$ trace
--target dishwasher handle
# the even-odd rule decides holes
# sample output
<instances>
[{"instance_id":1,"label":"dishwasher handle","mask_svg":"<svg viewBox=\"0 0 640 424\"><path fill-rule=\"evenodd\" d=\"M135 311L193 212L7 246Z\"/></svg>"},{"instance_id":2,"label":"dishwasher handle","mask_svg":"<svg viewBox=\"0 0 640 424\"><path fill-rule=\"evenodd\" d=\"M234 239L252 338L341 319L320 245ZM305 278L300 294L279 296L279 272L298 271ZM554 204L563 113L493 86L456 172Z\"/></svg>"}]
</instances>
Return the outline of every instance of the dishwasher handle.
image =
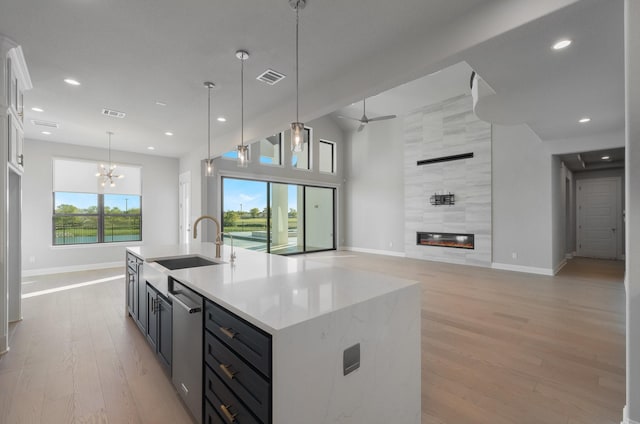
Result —
<instances>
[{"instance_id":1,"label":"dishwasher handle","mask_svg":"<svg viewBox=\"0 0 640 424\"><path fill-rule=\"evenodd\" d=\"M202 307L200 305L194 306L190 306L188 305L177 297L174 293L169 293L169 297L174 305L176 304L182 307L183 308L190 314L198 313L202 311Z\"/></svg>"}]
</instances>

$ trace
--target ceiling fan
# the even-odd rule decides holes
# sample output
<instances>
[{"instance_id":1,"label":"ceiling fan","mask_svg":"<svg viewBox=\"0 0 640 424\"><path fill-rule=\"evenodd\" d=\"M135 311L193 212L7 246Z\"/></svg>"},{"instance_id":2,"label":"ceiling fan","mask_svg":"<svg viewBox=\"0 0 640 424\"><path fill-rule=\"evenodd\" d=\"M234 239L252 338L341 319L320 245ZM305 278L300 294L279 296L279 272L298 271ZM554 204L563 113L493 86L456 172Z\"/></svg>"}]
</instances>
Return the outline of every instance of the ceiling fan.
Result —
<instances>
[{"instance_id":1,"label":"ceiling fan","mask_svg":"<svg viewBox=\"0 0 640 424\"><path fill-rule=\"evenodd\" d=\"M338 117L343 119L347 119L357 121L361 124L357 131L361 132L365 125L371 122L381 121L391 119L398 117L395 115L388 115L371 118L368 118L366 114L366 99L363 99L363 114L361 118L354 118L346 116L339 115Z\"/></svg>"}]
</instances>

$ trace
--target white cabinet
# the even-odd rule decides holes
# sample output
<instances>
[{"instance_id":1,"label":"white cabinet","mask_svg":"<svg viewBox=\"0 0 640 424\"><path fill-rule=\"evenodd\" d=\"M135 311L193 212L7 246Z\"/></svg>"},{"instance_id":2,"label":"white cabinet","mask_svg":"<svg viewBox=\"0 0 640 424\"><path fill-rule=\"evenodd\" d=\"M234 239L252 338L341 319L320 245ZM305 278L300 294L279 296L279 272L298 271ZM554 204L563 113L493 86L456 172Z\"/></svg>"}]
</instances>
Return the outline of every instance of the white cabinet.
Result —
<instances>
[{"instance_id":1,"label":"white cabinet","mask_svg":"<svg viewBox=\"0 0 640 424\"><path fill-rule=\"evenodd\" d=\"M3 55L5 72L4 86L6 105L7 133L6 132L7 141L8 155L7 160L16 172L22 173L24 164L23 148L24 130L24 91L32 87L31 82L22 51L19 46L13 46Z\"/></svg>"},{"instance_id":2,"label":"white cabinet","mask_svg":"<svg viewBox=\"0 0 640 424\"><path fill-rule=\"evenodd\" d=\"M15 116L10 112L7 117L8 139L8 162L15 167L17 171L22 172L24 163L23 149L24 137L22 128Z\"/></svg>"}]
</instances>

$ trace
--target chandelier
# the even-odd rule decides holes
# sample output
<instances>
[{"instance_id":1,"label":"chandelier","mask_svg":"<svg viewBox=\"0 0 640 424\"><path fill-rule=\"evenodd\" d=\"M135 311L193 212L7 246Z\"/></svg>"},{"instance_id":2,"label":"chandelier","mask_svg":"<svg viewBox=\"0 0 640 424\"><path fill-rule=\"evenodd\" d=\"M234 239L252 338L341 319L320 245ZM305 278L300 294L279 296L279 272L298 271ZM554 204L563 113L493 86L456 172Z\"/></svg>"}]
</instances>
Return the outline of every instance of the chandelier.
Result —
<instances>
[{"instance_id":1,"label":"chandelier","mask_svg":"<svg viewBox=\"0 0 640 424\"><path fill-rule=\"evenodd\" d=\"M101 179L101 186L104 187L108 181L110 187L115 187L115 179L119 179L124 178L124 175L119 175L114 173L116 165L111 163L111 137L113 134L113 132L108 131L109 149L109 164L106 168L104 164L100 164L100 169L96 176Z\"/></svg>"}]
</instances>

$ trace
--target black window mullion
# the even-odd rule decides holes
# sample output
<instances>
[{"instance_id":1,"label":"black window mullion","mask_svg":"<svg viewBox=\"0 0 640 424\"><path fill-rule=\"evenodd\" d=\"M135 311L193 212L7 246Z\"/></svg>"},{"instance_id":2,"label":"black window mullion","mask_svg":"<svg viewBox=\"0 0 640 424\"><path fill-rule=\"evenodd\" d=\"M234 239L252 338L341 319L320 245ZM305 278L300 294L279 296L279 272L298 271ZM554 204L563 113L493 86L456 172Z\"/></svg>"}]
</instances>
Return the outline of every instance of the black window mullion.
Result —
<instances>
[{"instance_id":1,"label":"black window mullion","mask_svg":"<svg viewBox=\"0 0 640 424\"><path fill-rule=\"evenodd\" d=\"M98 194L98 224L97 222L98 230L98 243L104 243L104 216L105 218L104 209L104 194Z\"/></svg>"}]
</instances>

